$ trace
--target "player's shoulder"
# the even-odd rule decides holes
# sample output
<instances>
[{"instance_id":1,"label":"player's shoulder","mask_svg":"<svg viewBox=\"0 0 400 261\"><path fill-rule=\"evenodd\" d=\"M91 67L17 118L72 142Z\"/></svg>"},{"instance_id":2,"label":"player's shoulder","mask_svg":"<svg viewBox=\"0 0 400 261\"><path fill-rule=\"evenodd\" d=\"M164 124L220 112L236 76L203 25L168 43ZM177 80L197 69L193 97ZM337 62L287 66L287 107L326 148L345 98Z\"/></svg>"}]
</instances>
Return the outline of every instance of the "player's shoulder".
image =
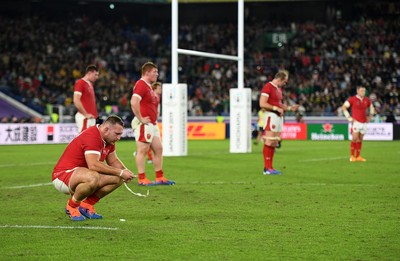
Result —
<instances>
[{"instance_id":1,"label":"player's shoulder","mask_svg":"<svg viewBox=\"0 0 400 261\"><path fill-rule=\"evenodd\" d=\"M78 84L86 84L86 81L82 78L80 78L76 80L75 83Z\"/></svg>"},{"instance_id":2,"label":"player's shoulder","mask_svg":"<svg viewBox=\"0 0 400 261\"><path fill-rule=\"evenodd\" d=\"M85 87L87 83L81 78L79 80L78 78L75 82L75 83L74 87L77 88L83 88Z\"/></svg>"},{"instance_id":3,"label":"player's shoulder","mask_svg":"<svg viewBox=\"0 0 400 261\"><path fill-rule=\"evenodd\" d=\"M141 79L137 81L133 89L134 90L136 90L144 88L147 86L146 82L143 80Z\"/></svg>"},{"instance_id":4,"label":"player's shoulder","mask_svg":"<svg viewBox=\"0 0 400 261\"><path fill-rule=\"evenodd\" d=\"M83 140L90 138L95 138L100 137L100 133L98 127L98 125L96 125L88 128L79 134L79 138Z\"/></svg>"},{"instance_id":5,"label":"player's shoulder","mask_svg":"<svg viewBox=\"0 0 400 261\"><path fill-rule=\"evenodd\" d=\"M355 95L351 96L348 98L348 101L353 101L357 99L357 96Z\"/></svg>"},{"instance_id":6,"label":"player's shoulder","mask_svg":"<svg viewBox=\"0 0 400 261\"><path fill-rule=\"evenodd\" d=\"M265 83L262 89L262 92L265 91L269 90L272 86L271 82L266 82L268 83Z\"/></svg>"},{"instance_id":7,"label":"player's shoulder","mask_svg":"<svg viewBox=\"0 0 400 261\"><path fill-rule=\"evenodd\" d=\"M84 144L88 145L89 146L93 146L97 147L98 146L102 147L104 144L104 143L97 125L90 127L82 132L79 136L80 136L80 141Z\"/></svg>"}]
</instances>

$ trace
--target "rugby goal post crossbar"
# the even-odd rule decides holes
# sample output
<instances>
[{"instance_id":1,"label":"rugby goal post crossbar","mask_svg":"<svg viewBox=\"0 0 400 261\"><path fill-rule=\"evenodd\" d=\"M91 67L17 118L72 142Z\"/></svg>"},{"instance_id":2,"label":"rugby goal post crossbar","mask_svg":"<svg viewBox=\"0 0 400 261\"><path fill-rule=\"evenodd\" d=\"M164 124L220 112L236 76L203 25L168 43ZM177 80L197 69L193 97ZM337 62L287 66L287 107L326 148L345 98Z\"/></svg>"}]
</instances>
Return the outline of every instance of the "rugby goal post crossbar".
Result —
<instances>
[{"instance_id":1,"label":"rugby goal post crossbar","mask_svg":"<svg viewBox=\"0 0 400 261\"><path fill-rule=\"evenodd\" d=\"M164 133L173 129L173 125L176 124L186 129L187 123L187 116L182 115L182 111L187 111L187 106L178 101L174 101L174 97L182 98L187 96L187 89L185 84L178 84L178 54L229 60L238 62L238 88L232 89L230 91L230 153L247 153L251 152L251 89L244 87L244 0L238 0L238 56L219 54L178 48L178 0L171 0L172 9L171 22L172 26L171 59L171 64L172 82L167 86L168 92L165 96L163 90L163 132ZM164 156L183 156L187 155L187 132L183 132L182 135L170 135L166 140L163 134ZM165 145L170 145L170 148L174 148L179 147L180 149L172 151L167 150ZM170 117L165 117L164 111L168 111ZM172 146L175 142L181 146ZM164 104L166 100L169 105ZM173 90L176 86L177 90ZM181 115L177 118L176 115Z\"/></svg>"}]
</instances>

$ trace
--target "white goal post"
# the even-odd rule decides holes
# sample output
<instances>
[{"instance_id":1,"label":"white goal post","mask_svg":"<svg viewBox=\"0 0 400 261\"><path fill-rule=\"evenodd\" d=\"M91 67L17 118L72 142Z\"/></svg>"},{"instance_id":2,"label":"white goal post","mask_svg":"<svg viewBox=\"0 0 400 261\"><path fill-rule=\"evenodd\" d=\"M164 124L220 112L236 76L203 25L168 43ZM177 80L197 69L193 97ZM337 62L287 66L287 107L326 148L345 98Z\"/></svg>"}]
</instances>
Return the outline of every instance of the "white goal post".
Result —
<instances>
[{"instance_id":1,"label":"white goal post","mask_svg":"<svg viewBox=\"0 0 400 261\"><path fill-rule=\"evenodd\" d=\"M180 97L187 97L187 89L186 84L178 84L178 55L180 54L197 56L220 59L232 60L238 62L238 89L230 89L230 153L246 153L251 152L251 88L244 88L244 0L238 0L238 56L234 56L183 49L178 49L178 0L171 0L172 12L171 16L172 22L171 64L172 82L168 87L170 92L171 88L177 88ZM187 155L187 135L168 135L166 138L163 134L163 147L165 156L183 156ZM182 104L176 107L176 115L181 115L178 119L173 119L173 122L168 122L172 117L164 117L167 110L170 115L174 114L174 109L169 103L169 106L163 102L162 106L163 112L163 133L170 131L172 126L178 122L179 128L187 128L187 117L182 116L182 110L187 110L187 102L186 107ZM180 144L180 150L170 151L168 145L173 143ZM186 130L180 134L187 134Z\"/></svg>"}]
</instances>

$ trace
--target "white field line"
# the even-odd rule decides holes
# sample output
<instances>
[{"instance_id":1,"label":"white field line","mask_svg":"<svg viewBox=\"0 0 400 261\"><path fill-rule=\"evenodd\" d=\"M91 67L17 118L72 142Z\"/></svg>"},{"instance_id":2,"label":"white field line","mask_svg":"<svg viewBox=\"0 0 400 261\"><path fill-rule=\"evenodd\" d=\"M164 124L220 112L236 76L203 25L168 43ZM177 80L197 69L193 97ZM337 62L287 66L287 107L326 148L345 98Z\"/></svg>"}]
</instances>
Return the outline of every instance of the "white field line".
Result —
<instances>
[{"instance_id":1,"label":"white field line","mask_svg":"<svg viewBox=\"0 0 400 261\"><path fill-rule=\"evenodd\" d=\"M88 227L76 226L78 227L72 226L40 226L28 225L22 226L24 225L1 225L0 228L22 228L43 229L78 229L97 230L118 230L118 228L108 227Z\"/></svg>"},{"instance_id":2,"label":"white field line","mask_svg":"<svg viewBox=\"0 0 400 261\"><path fill-rule=\"evenodd\" d=\"M18 167L24 167L44 165L55 165L56 162L53 162L50 161L46 162L35 162L27 163L11 164L0 164L0 168Z\"/></svg>"},{"instance_id":3,"label":"white field line","mask_svg":"<svg viewBox=\"0 0 400 261\"><path fill-rule=\"evenodd\" d=\"M51 181L50 183L45 183L33 184L21 186L5 187L7 189L18 189L29 188L36 187L47 186L52 185Z\"/></svg>"}]
</instances>

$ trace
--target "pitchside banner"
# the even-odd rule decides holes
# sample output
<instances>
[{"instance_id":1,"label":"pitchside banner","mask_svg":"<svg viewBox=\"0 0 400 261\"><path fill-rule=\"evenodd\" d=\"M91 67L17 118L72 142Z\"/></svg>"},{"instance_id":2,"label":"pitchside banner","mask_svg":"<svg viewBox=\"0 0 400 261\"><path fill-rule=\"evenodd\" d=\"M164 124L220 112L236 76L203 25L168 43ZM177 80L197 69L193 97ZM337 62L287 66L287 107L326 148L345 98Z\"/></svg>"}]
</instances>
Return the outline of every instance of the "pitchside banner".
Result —
<instances>
[{"instance_id":1,"label":"pitchside banner","mask_svg":"<svg viewBox=\"0 0 400 261\"><path fill-rule=\"evenodd\" d=\"M226 125L225 123L203 122L188 122L187 125L187 136L188 140L225 140L226 138ZM161 136L163 135L162 130L162 123L158 123L158 126L160 130Z\"/></svg>"},{"instance_id":2,"label":"pitchside banner","mask_svg":"<svg viewBox=\"0 0 400 261\"><path fill-rule=\"evenodd\" d=\"M286 140L306 140L307 138L307 124L303 123L284 123L282 132L281 133L281 139Z\"/></svg>"},{"instance_id":3,"label":"pitchside banner","mask_svg":"<svg viewBox=\"0 0 400 261\"><path fill-rule=\"evenodd\" d=\"M308 131L307 129L308 134L307 135L309 140L345 140L345 139L348 134L348 125L346 124L335 124L325 123L323 124L308 124Z\"/></svg>"},{"instance_id":4,"label":"pitchside banner","mask_svg":"<svg viewBox=\"0 0 400 261\"><path fill-rule=\"evenodd\" d=\"M40 144L63 143L69 143L78 133L78 129L75 124L22 124L0 124L0 144L16 145L19 144Z\"/></svg>"},{"instance_id":5,"label":"pitchside banner","mask_svg":"<svg viewBox=\"0 0 400 261\"><path fill-rule=\"evenodd\" d=\"M367 126L367 132L364 137L363 140L373 140L377 141L382 140L390 141L393 140L393 124L391 123L368 123ZM348 127L348 139L350 140L352 139L351 130L351 124L349 124Z\"/></svg>"},{"instance_id":6,"label":"pitchside banner","mask_svg":"<svg viewBox=\"0 0 400 261\"><path fill-rule=\"evenodd\" d=\"M244 88L242 89L230 89L230 153L244 153L251 152L251 88Z\"/></svg>"},{"instance_id":7,"label":"pitchside banner","mask_svg":"<svg viewBox=\"0 0 400 261\"><path fill-rule=\"evenodd\" d=\"M181 84L176 85L168 84L163 84L162 97L162 130L163 136L162 140L163 146L163 156L187 156L187 84Z\"/></svg>"}]
</instances>

